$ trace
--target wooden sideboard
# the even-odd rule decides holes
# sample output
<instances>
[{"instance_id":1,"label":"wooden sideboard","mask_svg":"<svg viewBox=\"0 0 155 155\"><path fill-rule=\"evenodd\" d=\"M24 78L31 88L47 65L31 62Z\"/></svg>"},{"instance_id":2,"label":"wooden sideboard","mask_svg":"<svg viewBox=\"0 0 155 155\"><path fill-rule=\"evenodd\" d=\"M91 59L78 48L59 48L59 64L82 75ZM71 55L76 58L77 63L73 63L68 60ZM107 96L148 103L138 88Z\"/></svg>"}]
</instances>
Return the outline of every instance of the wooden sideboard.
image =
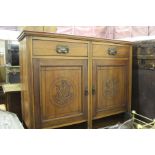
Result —
<instances>
[{"instance_id":1,"label":"wooden sideboard","mask_svg":"<svg viewBox=\"0 0 155 155\"><path fill-rule=\"evenodd\" d=\"M92 121L96 119L117 114L124 112L130 111L131 105L131 97L132 51L132 47L130 42L121 41L105 40L98 38L67 35L50 33L27 31L23 31L18 38L20 42L20 56L22 95L22 114L23 120L28 128L56 128L79 123L87 122L88 128L92 128Z\"/></svg>"}]
</instances>

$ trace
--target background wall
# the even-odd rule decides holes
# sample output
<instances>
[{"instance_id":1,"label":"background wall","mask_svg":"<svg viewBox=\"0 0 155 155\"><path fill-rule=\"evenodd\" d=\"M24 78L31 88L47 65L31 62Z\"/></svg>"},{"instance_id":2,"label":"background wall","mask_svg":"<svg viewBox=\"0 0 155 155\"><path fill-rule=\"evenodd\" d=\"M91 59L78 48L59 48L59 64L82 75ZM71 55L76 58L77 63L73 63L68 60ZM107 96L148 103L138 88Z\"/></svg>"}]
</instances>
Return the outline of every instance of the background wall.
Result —
<instances>
[{"instance_id":1,"label":"background wall","mask_svg":"<svg viewBox=\"0 0 155 155\"><path fill-rule=\"evenodd\" d=\"M80 35L85 36L99 37L109 39L116 39L131 38L143 36L154 36L155 34L155 26L87 26L89 27L81 26L57 26L57 33L70 34Z\"/></svg>"},{"instance_id":2,"label":"background wall","mask_svg":"<svg viewBox=\"0 0 155 155\"><path fill-rule=\"evenodd\" d=\"M4 65L5 63L5 41L4 40L0 40L0 65Z\"/></svg>"},{"instance_id":3,"label":"background wall","mask_svg":"<svg viewBox=\"0 0 155 155\"><path fill-rule=\"evenodd\" d=\"M23 29L32 31L51 32L66 34L79 35L85 36L98 37L108 39L114 39L131 40L135 38L140 39L143 37L147 37L155 39L155 26L0 26L0 39L4 38L7 40L16 40L19 34Z\"/></svg>"}]
</instances>

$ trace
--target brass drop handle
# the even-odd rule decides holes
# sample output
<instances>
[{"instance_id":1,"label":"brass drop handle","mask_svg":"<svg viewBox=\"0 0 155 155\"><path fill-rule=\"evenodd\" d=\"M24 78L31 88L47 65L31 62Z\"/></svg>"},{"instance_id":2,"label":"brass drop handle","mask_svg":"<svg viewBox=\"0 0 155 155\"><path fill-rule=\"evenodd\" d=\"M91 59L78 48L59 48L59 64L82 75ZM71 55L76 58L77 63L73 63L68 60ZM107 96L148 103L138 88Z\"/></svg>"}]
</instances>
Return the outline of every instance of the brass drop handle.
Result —
<instances>
[{"instance_id":1,"label":"brass drop handle","mask_svg":"<svg viewBox=\"0 0 155 155\"><path fill-rule=\"evenodd\" d=\"M109 55L113 55L113 56L117 54L117 52L116 48L108 48L108 53Z\"/></svg>"},{"instance_id":2,"label":"brass drop handle","mask_svg":"<svg viewBox=\"0 0 155 155\"><path fill-rule=\"evenodd\" d=\"M56 52L59 54L65 54L69 53L69 48L66 46L62 45L58 45L56 48Z\"/></svg>"}]
</instances>

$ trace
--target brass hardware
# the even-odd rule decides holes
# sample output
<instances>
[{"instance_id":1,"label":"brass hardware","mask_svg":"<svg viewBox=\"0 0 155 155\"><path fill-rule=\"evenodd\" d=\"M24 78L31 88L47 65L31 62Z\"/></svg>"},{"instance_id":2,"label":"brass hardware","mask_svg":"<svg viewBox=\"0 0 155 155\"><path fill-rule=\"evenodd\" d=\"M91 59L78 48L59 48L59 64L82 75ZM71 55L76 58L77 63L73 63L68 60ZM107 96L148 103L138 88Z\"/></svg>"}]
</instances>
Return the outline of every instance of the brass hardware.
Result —
<instances>
[{"instance_id":1,"label":"brass hardware","mask_svg":"<svg viewBox=\"0 0 155 155\"><path fill-rule=\"evenodd\" d=\"M108 53L109 55L113 55L113 56L117 54L117 52L116 48L108 48Z\"/></svg>"},{"instance_id":2,"label":"brass hardware","mask_svg":"<svg viewBox=\"0 0 155 155\"><path fill-rule=\"evenodd\" d=\"M93 85L92 90L92 95L95 95L95 87Z\"/></svg>"},{"instance_id":3,"label":"brass hardware","mask_svg":"<svg viewBox=\"0 0 155 155\"><path fill-rule=\"evenodd\" d=\"M155 59L155 55L138 55L134 56L136 59L140 59L141 61L141 59L146 60L154 60Z\"/></svg>"},{"instance_id":4,"label":"brass hardware","mask_svg":"<svg viewBox=\"0 0 155 155\"><path fill-rule=\"evenodd\" d=\"M150 69L150 70L154 70L155 68L155 64L153 63L151 68Z\"/></svg>"},{"instance_id":5,"label":"brass hardware","mask_svg":"<svg viewBox=\"0 0 155 155\"><path fill-rule=\"evenodd\" d=\"M149 70L153 70L151 71L155 70L155 62L152 60L140 59L136 61L135 64L139 69Z\"/></svg>"},{"instance_id":6,"label":"brass hardware","mask_svg":"<svg viewBox=\"0 0 155 155\"><path fill-rule=\"evenodd\" d=\"M69 48L66 46L62 45L58 45L56 48L56 52L59 54L65 54L69 53Z\"/></svg>"},{"instance_id":7,"label":"brass hardware","mask_svg":"<svg viewBox=\"0 0 155 155\"><path fill-rule=\"evenodd\" d=\"M138 129L150 128L154 128L155 126L155 119L151 119L140 114L136 113L137 112L133 110L132 113L132 118L134 127Z\"/></svg>"},{"instance_id":8,"label":"brass hardware","mask_svg":"<svg viewBox=\"0 0 155 155\"><path fill-rule=\"evenodd\" d=\"M152 64L148 64L144 65L144 69L149 70L155 70L155 64L154 63Z\"/></svg>"},{"instance_id":9,"label":"brass hardware","mask_svg":"<svg viewBox=\"0 0 155 155\"><path fill-rule=\"evenodd\" d=\"M20 72L19 68L15 68L11 67L13 68L6 68L6 72L8 73L12 73L15 74Z\"/></svg>"},{"instance_id":10,"label":"brass hardware","mask_svg":"<svg viewBox=\"0 0 155 155\"><path fill-rule=\"evenodd\" d=\"M85 89L84 94L86 96L88 96L88 89Z\"/></svg>"}]
</instances>

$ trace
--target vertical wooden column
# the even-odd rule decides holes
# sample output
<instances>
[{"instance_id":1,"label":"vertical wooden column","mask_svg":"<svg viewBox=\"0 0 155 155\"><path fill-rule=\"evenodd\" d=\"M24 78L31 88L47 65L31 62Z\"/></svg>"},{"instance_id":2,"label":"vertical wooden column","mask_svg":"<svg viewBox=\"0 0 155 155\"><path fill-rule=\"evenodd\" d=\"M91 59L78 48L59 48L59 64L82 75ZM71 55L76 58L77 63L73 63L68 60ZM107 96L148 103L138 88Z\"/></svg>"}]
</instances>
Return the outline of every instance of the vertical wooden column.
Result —
<instances>
[{"instance_id":1,"label":"vertical wooden column","mask_svg":"<svg viewBox=\"0 0 155 155\"><path fill-rule=\"evenodd\" d=\"M128 112L132 111L131 110L131 102L132 88L132 46L130 46L130 50L129 54L130 52L129 61L129 91L128 95L129 93L128 100L129 100L128 107Z\"/></svg>"},{"instance_id":2,"label":"vertical wooden column","mask_svg":"<svg viewBox=\"0 0 155 155\"><path fill-rule=\"evenodd\" d=\"M88 96L88 128L91 129L92 127L92 42L89 42L89 47L88 52L89 50L88 55L88 93L89 91Z\"/></svg>"}]
</instances>

